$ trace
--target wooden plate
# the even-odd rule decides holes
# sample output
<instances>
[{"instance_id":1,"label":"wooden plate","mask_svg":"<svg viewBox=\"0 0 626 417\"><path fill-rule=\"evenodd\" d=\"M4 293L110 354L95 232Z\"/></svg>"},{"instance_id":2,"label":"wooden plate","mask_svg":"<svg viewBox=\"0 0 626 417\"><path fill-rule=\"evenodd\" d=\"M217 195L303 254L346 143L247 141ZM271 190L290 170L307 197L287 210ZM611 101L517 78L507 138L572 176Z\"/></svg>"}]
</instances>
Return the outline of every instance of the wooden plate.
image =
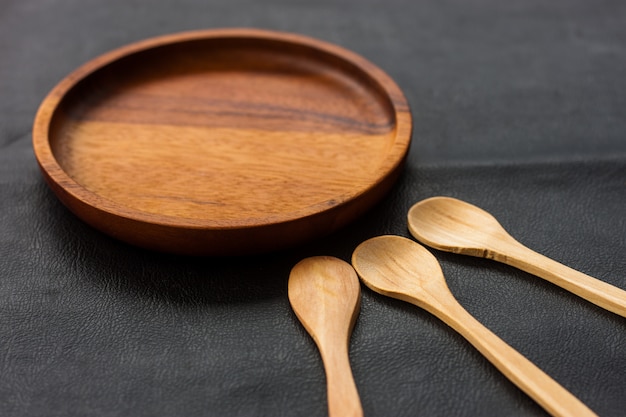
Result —
<instances>
[{"instance_id":1,"label":"wooden plate","mask_svg":"<svg viewBox=\"0 0 626 417\"><path fill-rule=\"evenodd\" d=\"M80 218L101 231L132 244L161 251L201 255L238 255L279 249L332 232L366 211L386 193L399 173L410 144L411 118L407 102L399 88L384 72L360 56L336 46L299 35L251 29L228 29L190 32L151 39L117 49L87 63L61 81L41 103L33 128L34 151L46 180L63 203Z\"/></svg>"}]
</instances>

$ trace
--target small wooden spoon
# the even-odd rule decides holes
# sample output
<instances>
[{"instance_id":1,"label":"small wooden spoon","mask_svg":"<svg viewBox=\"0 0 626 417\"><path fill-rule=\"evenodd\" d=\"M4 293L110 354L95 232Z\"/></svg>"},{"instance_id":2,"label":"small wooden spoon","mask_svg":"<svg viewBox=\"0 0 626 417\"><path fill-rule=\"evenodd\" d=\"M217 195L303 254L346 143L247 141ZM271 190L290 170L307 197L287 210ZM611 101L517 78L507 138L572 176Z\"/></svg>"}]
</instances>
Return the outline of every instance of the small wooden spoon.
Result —
<instances>
[{"instance_id":1,"label":"small wooden spoon","mask_svg":"<svg viewBox=\"0 0 626 417\"><path fill-rule=\"evenodd\" d=\"M605 309L626 317L626 291L561 264L529 249L511 237L491 214L471 204L450 197L433 197L415 204L408 212L408 226L411 233L420 242L437 249L445 251L492 259L504 263L540 277L561 287Z\"/></svg>"},{"instance_id":2,"label":"small wooden spoon","mask_svg":"<svg viewBox=\"0 0 626 417\"><path fill-rule=\"evenodd\" d=\"M434 256L425 248L412 240L397 236L380 236L366 241L358 246L352 255L352 263L363 282L370 288L378 293L409 302L422 308L439 318L462 335L511 381L541 405L551 415L560 417L569 416L573 417L596 416L589 408L526 358L482 325L460 305L449 290L439 264Z\"/></svg>"},{"instance_id":3,"label":"small wooden spoon","mask_svg":"<svg viewBox=\"0 0 626 417\"><path fill-rule=\"evenodd\" d=\"M360 308L360 285L355 270L347 263L334 257L321 256L303 259L291 269L288 285L288 297L295 314L318 346L324 365L327 381L328 408L330 417L355 417L363 415L361 404L351 371L348 354L349 339Z\"/></svg>"}]
</instances>

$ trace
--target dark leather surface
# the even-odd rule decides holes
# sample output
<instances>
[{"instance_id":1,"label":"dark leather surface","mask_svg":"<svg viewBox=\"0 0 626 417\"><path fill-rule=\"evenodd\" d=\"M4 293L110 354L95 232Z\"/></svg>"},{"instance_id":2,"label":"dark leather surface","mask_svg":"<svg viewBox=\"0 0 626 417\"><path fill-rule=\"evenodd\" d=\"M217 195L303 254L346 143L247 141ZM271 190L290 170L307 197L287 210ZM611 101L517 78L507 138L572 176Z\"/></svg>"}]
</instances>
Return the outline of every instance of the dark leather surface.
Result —
<instances>
[{"instance_id":1,"label":"dark leather surface","mask_svg":"<svg viewBox=\"0 0 626 417\"><path fill-rule=\"evenodd\" d=\"M382 233L408 236L404 214L415 201L438 194L464 199L489 210L524 244L573 267L626 290L626 24L626 5L617 1L362 1L340 2L268 1L61 1L5 0L0 3L0 416L323 416L326 412L324 374L316 348L289 308L286 289L289 270L300 258L329 254L348 260L357 243ZM411 104L415 123L412 149L403 176L385 200L360 219L334 235L288 251L246 258L189 258L152 253L122 244L86 226L59 203L41 179L32 150L30 129L37 106L52 86L78 65L113 48L151 36L183 30L226 26L248 26L298 32L333 42L360 53L386 70L400 84ZM533 276L494 262L435 251L451 288L463 306L489 328L547 372L601 416L623 416L626 412L626 321ZM426 312L363 288L362 307L350 345L351 361L366 416L540 416L546 413L513 385L456 333Z\"/></svg>"}]
</instances>

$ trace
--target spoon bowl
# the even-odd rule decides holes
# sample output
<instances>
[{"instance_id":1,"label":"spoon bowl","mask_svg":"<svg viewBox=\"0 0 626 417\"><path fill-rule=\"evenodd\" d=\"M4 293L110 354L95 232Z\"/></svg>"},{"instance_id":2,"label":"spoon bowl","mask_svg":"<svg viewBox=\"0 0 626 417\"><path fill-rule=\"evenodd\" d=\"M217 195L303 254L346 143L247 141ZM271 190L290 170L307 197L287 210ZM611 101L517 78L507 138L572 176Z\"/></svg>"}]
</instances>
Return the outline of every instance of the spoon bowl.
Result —
<instances>
[{"instance_id":1,"label":"spoon bowl","mask_svg":"<svg viewBox=\"0 0 626 417\"><path fill-rule=\"evenodd\" d=\"M381 236L363 242L355 250L352 257L352 263L363 283L375 292L412 303L428 311L446 323L463 336L512 382L537 402L548 412L554 416L566 417L596 416L593 412L583 403L535 365L482 325L461 306L449 290L441 269L435 257L422 246L412 240L397 236Z\"/></svg>"},{"instance_id":2,"label":"spoon bowl","mask_svg":"<svg viewBox=\"0 0 626 417\"><path fill-rule=\"evenodd\" d=\"M433 197L417 203L408 211L408 227L411 234L419 241L434 248L445 251L496 260L540 277L573 293L605 309L626 317L626 291L568 267L529 249L513 238L491 214L473 205L457 199L446 197Z\"/></svg>"},{"instance_id":3,"label":"spoon bowl","mask_svg":"<svg viewBox=\"0 0 626 417\"><path fill-rule=\"evenodd\" d=\"M408 223L411 234L423 243L440 250L488 258L497 257L497 251L493 248L501 246L502 242L511 243L513 239L500 224L493 215L477 207L456 199L445 197L434 197L421 201L410 208L408 215Z\"/></svg>"}]
</instances>

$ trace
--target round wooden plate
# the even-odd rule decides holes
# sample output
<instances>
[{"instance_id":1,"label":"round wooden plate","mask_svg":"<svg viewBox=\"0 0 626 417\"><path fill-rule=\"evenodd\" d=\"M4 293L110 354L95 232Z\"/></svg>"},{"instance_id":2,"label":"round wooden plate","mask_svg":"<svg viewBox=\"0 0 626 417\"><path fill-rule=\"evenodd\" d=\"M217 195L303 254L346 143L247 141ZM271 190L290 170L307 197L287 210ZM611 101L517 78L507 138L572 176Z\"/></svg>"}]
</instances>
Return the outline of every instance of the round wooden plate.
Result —
<instances>
[{"instance_id":1,"label":"round wooden plate","mask_svg":"<svg viewBox=\"0 0 626 417\"><path fill-rule=\"evenodd\" d=\"M85 64L61 81L41 103L33 128L34 151L46 180L63 203L76 215L99 230L124 241L155 250L194 255L238 255L274 250L330 233L366 211L388 191L398 174L408 151L411 135L411 115L404 95L390 77L366 59L337 46L303 36L255 29L224 29L181 33L150 39L114 50Z\"/></svg>"}]
</instances>

